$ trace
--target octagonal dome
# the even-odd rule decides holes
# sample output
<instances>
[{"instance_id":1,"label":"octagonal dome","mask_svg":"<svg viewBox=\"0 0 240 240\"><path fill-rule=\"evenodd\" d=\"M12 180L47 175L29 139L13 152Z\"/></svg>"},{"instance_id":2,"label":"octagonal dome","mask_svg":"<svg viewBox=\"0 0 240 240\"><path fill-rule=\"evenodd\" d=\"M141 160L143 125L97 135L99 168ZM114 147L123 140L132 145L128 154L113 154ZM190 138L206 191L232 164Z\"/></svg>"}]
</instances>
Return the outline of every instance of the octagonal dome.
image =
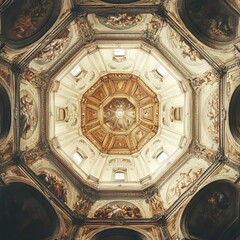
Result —
<instances>
[{"instance_id":1,"label":"octagonal dome","mask_svg":"<svg viewBox=\"0 0 240 240\"><path fill-rule=\"evenodd\" d=\"M125 189L139 190L156 182L187 150L192 134L189 122L191 121L191 91L182 74L165 58L157 50L141 41L121 41L114 43L108 41L100 40L87 45L78 52L70 62L62 68L53 79L48 91L49 111L48 140L52 150L62 163L76 173L79 178L87 184L100 190L109 189L114 189L119 186ZM124 173L124 180L120 184L115 178L115 173Z\"/></svg>"},{"instance_id":2,"label":"octagonal dome","mask_svg":"<svg viewBox=\"0 0 240 240\"><path fill-rule=\"evenodd\" d=\"M156 94L147 87L140 78L131 74L109 74L102 77L83 95L81 102L81 126L84 137L85 135L102 153L117 154L132 154L140 150L158 131L159 107L159 103Z\"/></svg>"}]
</instances>

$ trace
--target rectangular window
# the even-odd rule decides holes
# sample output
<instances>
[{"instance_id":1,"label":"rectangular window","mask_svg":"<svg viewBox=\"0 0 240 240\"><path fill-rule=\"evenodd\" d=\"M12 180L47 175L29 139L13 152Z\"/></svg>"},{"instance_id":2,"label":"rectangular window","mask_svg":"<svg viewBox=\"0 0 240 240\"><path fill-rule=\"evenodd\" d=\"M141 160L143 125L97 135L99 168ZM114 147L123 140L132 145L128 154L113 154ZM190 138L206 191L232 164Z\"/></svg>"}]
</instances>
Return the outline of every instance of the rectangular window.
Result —
<instances>
[{"instance_id":1,"label":"rectangular window","mask_svg":"<svg viewBox=\"0 0 240 240\"><path fill-rule=\"evenodd\" d=\"M168 155L164 152L163 151L159 153L157 157L157 160L161 163L163 163L168 157Z\"/></svg>"},{"instance_id":2,"label":"rectangular window","mask_svg":"<svg viewBox=\"0 0 240 240\"><path fill-rule=\"evenodd\" d=\"M78 65L76 66L72 69L71 74L76 77L76 76L80 74L82 70L80 66Z\"/></svg>"},{"instance_id":3,"label":"rectangular window","mask_svg":"<svg viewBox=\"0 0 240 240\"><path fill-rule=\"evenodd\" d=\"M124 180L125 178L125 174L122 172L116 172L115 175L115 180Z\"/></svg>"},{"instance_id":4,"label":"rectangular window","mask_svg":"<svg viewBox=\"0 0 240 240\"><path fill-rule=\"evenodd\" d=\"M159 66L156 70L158 74L164 77L165 76L169 73L168 72L163 66Z\"/></svg>"},{"instance_id":5,"label":"rectangular window","mask_svg":"<svg viewBox=\"0 0 240 240\"><path fill-rule=\"evenodd\" d=\"M123 49L114 49L114 53L115 57L124 57L125 55L125 50Z\"/></svg>"},{"instance_id":6,"label":"rectangular window","mask_svg":"<svg viewBox=\"0 0 240 240\"><path fill-rule=\"evenodd\" d=\"M78 165L82 162L83 158L81 154L79 152L75 152L72 156L73 157L73 161Z\"/></svg>"}]
</instances>

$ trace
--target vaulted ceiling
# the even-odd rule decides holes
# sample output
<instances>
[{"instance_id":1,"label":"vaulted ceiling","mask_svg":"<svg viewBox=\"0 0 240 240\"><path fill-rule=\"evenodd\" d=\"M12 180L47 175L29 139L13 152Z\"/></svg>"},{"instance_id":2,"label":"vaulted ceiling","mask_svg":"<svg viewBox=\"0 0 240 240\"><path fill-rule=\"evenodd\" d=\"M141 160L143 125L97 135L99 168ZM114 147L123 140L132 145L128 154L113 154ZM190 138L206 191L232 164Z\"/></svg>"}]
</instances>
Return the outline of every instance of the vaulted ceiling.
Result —
<instances>
[{"instance_id":1,"label":"vaulted ceiling","mask_svg":"<svg viewBox=\"0 0 240 240\"><path fill-rule=\"evenodd\" d=\"M111 233L98 233L103 229L95 227L100 223L107 228L111 226L109 218L117 219L115 224L119 227L125 219L129 219L129 234L137 239L166 239L171 236L175 239L190 236L205 239L193 226L188 226L188 217L195 219L191 212L183 211L193 195L202 204L208 198L217 204L222 200L219 213L224 215L231 204L236 207L239 194L237 184L239 180L239 118L238 113L240 73L239 68L240 31L239 26L239 4L236 0L226 1L218 0L219 10L211 1L158 1L94 1L77 0L59 1L19 1L2 0L0 4L1 19L0 74L0 165L2 184L7 185L20 182L36 187L52 203L58 216L62 230L57 233L59 238L66 234L66 240L70 235L84 239L108 239ZM198 191L216 180L224 180L236 193L227 192L227 187L219 188L219 194L210 193L204 197L204 191L198 196ZM225 236L236 237L220 231L217 227L211 234L218 234L219 238ZM235 227L239 222L237 214L229 220ZM118 236L119 230L111 230ZM214 204L207 206L216 210ZM155 227L156 222L163 227Z\"/></svg>"}]
</instances>

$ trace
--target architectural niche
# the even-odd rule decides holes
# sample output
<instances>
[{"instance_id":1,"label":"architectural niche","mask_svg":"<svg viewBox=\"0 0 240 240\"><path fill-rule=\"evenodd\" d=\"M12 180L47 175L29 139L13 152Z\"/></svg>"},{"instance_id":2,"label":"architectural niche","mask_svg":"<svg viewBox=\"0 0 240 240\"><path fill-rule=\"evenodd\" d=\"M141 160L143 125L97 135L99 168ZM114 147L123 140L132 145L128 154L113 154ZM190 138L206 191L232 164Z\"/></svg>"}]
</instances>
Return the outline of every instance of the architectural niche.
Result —
<instances>
[{"instance_id":1,"label":"architectural niche","mask_svg":"<svg viewBox=\"0 0 240 240\"><path fill-rule=\"evenodd\" d=\"M152 92L142 81L139 77L129 74L108 74L97 81L95 85L90 88L83 96L81 103L81 126L83 134L103 153L116 154L131 154L140 150L158 131L159 107L159 102L155 93Z\"/></svg>"}]
</instances>

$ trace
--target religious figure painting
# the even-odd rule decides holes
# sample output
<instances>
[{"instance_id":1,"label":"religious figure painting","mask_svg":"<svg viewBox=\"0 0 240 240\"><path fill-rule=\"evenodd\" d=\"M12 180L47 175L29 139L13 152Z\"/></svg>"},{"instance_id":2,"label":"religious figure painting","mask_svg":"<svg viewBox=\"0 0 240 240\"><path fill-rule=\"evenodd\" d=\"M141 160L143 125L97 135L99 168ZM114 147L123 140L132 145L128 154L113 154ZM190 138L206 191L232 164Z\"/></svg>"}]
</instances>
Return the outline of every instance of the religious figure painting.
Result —
<instances>
[{"instance_id":1,"label":"religious figure painting","mask_svg":"<svg viewBox=\"0 0 240 240\"><path fill-rule=\"evenodd\" d=\"M30 37L37 33L48 21L50 18L54 9L54 1L46 0L22 0L20 1L14 1L4 12L2 18L2 27L5 38L13 41L25 39Z\"/></svg>"},{"instance_id":2,"label":"religious figure painting","mask_svg":"<svg viewBox=\"0 0 240 240\"><path fill-rule=\"evenodd\" d=\"M185 9L190 21L190 24L195 28L196 32L198 32L209 39L219 42L227 42L233 40L236 36L237 25L237 21L238 17L234 14L234 10L222 0L185 0Z\"/></svg>"},{"instance_id":3,"label":"religious figure painting","mask_svg":"<svg viewBox=\"0 0 240 240\"><path fill-rule=\"evenodd\" d=\"M238 220L239 210L239 189L233 184L229 182L220 181L216 181L206 186L197 193L185 209L183 215L183 223L184 227L187 231L191 239L236 239L230 236L232 235L238 235L237 232L239 233L239 224ZM231 231L226 230L226 228L230 228L232 225Z\"/></svg>"},{"instance_id":4,"label":"religious figure painting","mask_svg":"<svg viewBox=\"0 0 240 240\"><path fill-rule=\"evenodd\" d=\"M25 139L29 139L33 134L37 126L38 120L38 112L36 104L34 99L30 92L23 90L20 95L20 134L21 138Z\"/></svg>"}]
</instances>

